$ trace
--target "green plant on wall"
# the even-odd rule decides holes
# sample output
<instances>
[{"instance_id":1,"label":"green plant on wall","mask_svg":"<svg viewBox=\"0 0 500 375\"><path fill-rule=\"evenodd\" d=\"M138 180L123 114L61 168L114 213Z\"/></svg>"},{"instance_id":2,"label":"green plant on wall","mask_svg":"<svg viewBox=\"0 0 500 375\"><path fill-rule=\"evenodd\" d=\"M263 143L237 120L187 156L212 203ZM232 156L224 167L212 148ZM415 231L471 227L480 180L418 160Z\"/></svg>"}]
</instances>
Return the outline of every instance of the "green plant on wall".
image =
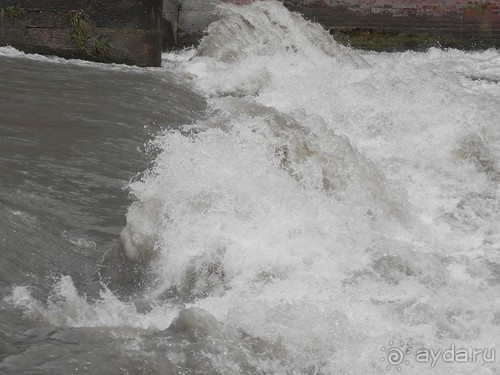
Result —
<instances>
[{"instance_id":1,"label":"green plant on wall","mask_svg":"<svg viewBox=\"0 0 500 375\"><path fill-rule=\"evenodd\" d=\"M15 5L11 5L4 8L4 11L8 14L10 18L16 18L23 14L25 11L25 9L19 4Z\"/></svg>"},{"instance_id":2,"label":"green plant on wall","mask_svg":"<svg viewBox=\"0 0 500 375\"><path fill-rule=\"evenodd\" d=\"M485 12L488 8L486 4L480 3L477 1L468 1L467 8L468 9L477 12Z\"/></svg>"},{"instance_id":3,"label":"green plant on wall","mask_svg":"<svg viewBox=\"0 0 500 375\"><path fill-rule=\"evenodd\" d=\"M111 45L108 40L104 39L102 36L98 36L94 42L94 54L98 59L102 59L104 60L111 57L112 55L112 49Z\"/></svg>"},{"instance_id":4,"label":"green plant on wall","mask_svg":"<svg viewBox=\"0 0 500 375\"><path fill-rule=\"evenodd\" d=\"M70 35L73 42L78 49L85 51L85 30L88 25L85 19L85 13L81 10L71 12L70 20Z\"/></svg>"}]
</instances>

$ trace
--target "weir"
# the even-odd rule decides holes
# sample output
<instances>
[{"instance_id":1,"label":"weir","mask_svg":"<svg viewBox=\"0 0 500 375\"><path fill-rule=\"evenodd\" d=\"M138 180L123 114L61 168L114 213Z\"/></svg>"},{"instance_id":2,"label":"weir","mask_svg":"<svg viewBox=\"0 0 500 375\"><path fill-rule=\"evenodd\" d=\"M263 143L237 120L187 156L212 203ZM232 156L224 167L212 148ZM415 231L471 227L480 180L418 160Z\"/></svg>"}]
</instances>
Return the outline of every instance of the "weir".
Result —
<instances>
[{"instance_id":1,"label":"weir","mask_svg":"<svg viewBox=\"0 0 500 375\"><path fill-rule=\"evenodd\" d=\"M427 48L433 45L466 49L500 47L500 3L496 0L448 0L444 1L432 0L281 0L288 9L299 12L309 19L321 24L331 32L337 40L355 47L377 50L396 50L412 48ZM207 26L217 17L214 11L217 1L185 0L164 0L164 17L172 23L176 44L187 45L195 43L199 40ZM239 4L250 3L252 0L221 0L217 2Z\"/></svg>"}]
</instances>

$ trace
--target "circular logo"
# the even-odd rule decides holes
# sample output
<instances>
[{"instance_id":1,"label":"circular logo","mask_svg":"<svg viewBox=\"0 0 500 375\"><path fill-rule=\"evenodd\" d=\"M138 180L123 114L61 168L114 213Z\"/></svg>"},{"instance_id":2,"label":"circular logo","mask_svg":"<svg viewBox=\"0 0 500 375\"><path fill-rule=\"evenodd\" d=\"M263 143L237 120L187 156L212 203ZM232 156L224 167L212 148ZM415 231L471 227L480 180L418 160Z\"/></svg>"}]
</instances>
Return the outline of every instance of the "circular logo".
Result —
<instances>
[{"instance_id":1,"label":"circular logo","mask_svg":"<svg viewBox=\"0 0 500 375\"><path fill-rule=\"evenodd\" d=\"M387 370L391 370L394 366L400 372L402 368L401 366L403 363L407 365L411 363L407 360L405 360L405 355L412 353L407 347L406 349L403 341L399 342L399 345L395 345L393 341L390 339L388 348L384 347L381 347L381 351L385 352L386 354L385 356L380 358L380 361L383 362L387 361L388 365L386 367Z\"/></svg>"}]
</instances>

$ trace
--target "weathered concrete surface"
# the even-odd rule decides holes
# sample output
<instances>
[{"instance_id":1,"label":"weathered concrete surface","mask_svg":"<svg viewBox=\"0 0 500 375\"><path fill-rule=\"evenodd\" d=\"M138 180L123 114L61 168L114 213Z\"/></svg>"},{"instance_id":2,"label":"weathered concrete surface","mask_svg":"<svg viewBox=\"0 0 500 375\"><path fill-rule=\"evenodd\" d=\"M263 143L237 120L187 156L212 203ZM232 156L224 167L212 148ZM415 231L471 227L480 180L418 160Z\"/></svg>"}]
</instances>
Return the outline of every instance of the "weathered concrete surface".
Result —
<instances>
[{"instance_id":1,"label":"weathered concrete surface","mask_svg":"<svg viewBox=\"0 0 500 375\"><path fill-rule=\"evenodd\" d=\"M0 0L0 46L10 45L28 53L50 54L68 58L77 58L94 61L122 63L141 66L159 66L161 62L161 40L162 0L71 0Z\"/></svg>"},{"instance_id":2,"label":"weathered concrete surface","mask_svg":"<svg viewBox=\"0 0 500 375\"><path fill-rule=\"evenodd\" d=\"M399 43L401 48L434 43L461 48L477 48L500 47L500 0L282 0L285 6L302 14L307 18L320 23L338 37L361 47L377 49L389 49ZM213 11L217 2L242 4L251 2L251 0L216 0L212 1L190 0L164 0L165 8L170 10L169 17L176 20L173 29L176 42L181 45L197 43L206 28L216 17Z\"/></svg>"},{"instance_id":3,"label":"weathered concrete surface","mask_svg":"<svg viewBox=\"0 0 500 375\"><path fill-rule=\"evenodd\" d=\"M165 19L171 23L176 45L185 45L196 44L201 37L204 31L211 23L217 19L217 15L214 11L217 4L221 2L220 0L209 1L205 0L163 0L163 14Z\"/></svg>"}]
</instances>

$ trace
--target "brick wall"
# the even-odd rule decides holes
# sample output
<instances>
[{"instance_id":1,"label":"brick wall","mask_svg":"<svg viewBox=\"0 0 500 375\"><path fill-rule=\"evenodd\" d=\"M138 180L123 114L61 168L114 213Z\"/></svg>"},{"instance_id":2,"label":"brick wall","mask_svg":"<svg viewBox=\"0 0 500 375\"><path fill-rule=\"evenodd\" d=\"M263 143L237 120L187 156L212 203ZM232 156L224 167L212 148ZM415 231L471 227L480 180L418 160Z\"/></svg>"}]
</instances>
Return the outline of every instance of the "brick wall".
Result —
<instances>
[{"instance_id":1,"label":"brick wall","mask_svg":"<svg viewBox=\"0 0 500 375\"><path fill-rule=\"evenodd\" d=\"M161 20L162 0L71 0L0 0L0 46L10 45L21 50L32 53L51 54L69 58L77 58L96 61L123 63L142 66L159 66L161 62Z\"/></svg>"},{"instance_id":2,"label":"brick wall","mask_svg":"<svg viewBox=\"0 0 500 375\"><path fill-rule=\"evenodd\" d=\"M307 17L321 23L328 28L339 29L366 29L423 34L436 38L471 46L490 47L500 47L500 0L405 0L328 0L319 1L297 0L284 0L285 5L293 10L299 11Z\"/></svg>"}]
</instances>

